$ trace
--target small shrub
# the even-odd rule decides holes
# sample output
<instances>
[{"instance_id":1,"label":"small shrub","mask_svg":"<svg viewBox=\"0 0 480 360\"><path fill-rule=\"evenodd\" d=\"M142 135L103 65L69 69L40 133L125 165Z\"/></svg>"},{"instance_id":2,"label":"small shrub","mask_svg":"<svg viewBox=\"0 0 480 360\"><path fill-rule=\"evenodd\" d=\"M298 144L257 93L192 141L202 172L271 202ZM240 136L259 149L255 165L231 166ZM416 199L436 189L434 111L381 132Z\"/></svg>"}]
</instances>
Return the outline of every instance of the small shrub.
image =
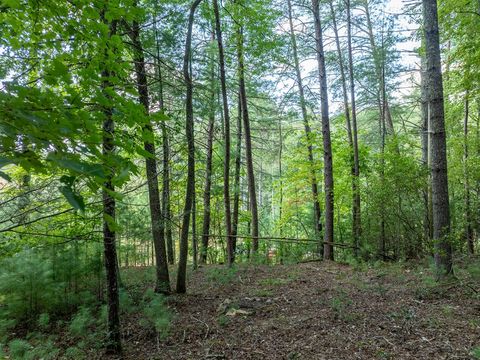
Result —
<instances>
[{"instance_id":1,"label":"small shrub","mask_svg":"<svg viewBox=\"0 0 480 360\"><path fill-rule=\"evenodd\" d=\"M80 349L81 348L75 347L70 347L68 348L67 348L64 354L64 358L70 360L81 360L86 359L85 352Z\"/></svg>"},{"instance_id":2,"label":"small shrub","mask_svg":"<svg viewBox=\"0 0 480 360\"><path fill-rule=\"evenodd\" d=\"M222 327L226 326L230 322L230 318L225 315L220 315L217 319L217 321L218 325Z\"/></svg>"},{"instance_id":3,"label":"small shrub","mask_svg":"<svg viewBox=\"0 0 480 360\"><path fill-rule=\"evenodd\" d=\"M50 321L50 317L48 313L42 313L39 317L37 322L38 326L40 329L44 330L49 327Z\"/></svg>"},{"instance_id":4,"label":"small shrub","mask_svg":"<svg viewBox=\"0 0 480 360\"><path fill-rule=\"evenodd\" d=\"M88 334L88 330L95 322L95 318L94 318L90 309L86 307L81 307L74 317L69 325L69 330L70 334L76 337L84 337Z\"/></svg>"},{"instance_id":5,"label":"small shrub","mask_svg":"<svg viewBox=\"0 0 480 360\"><path fill-rule=\"evenodd\" d=\"M476 347L471 350L471 355L472 355L474 359L480 359L480 346L478 346Z\"/></svg>"},{"instance_id":6,"label":"small shrub","mask_svg":"<svg viewBox=\"0 0 480 360\"><path fill-rule=\"evenodd\" d=\"M25 359L29 353L32 349L32 347L27 341L19 339L14 339L9 342L8 345L10 357L13 359Z\"/></svg>"},{"instance_id":7,"label":"small shrub","mask_svg":"<svg viewBox=\"0 0 480 360\"><path fill-rule=\"evenodd\" d=\"M17 321L13 319L1 318L0 319L0 339L2 339L9 335L10 331L10 329L14 327L16 325Z\"/></svg>"},{"instance_id":8,"label":"small shrub","mask_svg":"<svg viewBox=\"0 0 480 360\"><path fill-rule=\"evenodd\" d=\"M218 283L224 285L231 283L236 277L238 271L236 267L229 267L231 268L225 267L215 267L208 269L206 276L209 281L213 283Z\"/></svg>"},{"instance_id":9,"label":"small shrub","mask_svg":"<svg viewBox=\"0 0 480 360\"><path fill-rule=\"evenodd\" d=\"M10 258L4 260L1 265L0 280L0 295L3 299L4 307L2 307L0 317L4 319L14 319L18 321L27 321L35 319L37 315L43 312L48 312L56 308L57 300L57 291L60 284L54 281L51 263L49 260L43 258L37 253L31 250L21 252Z\"/></svg>"},{"instance_id":10,"label":"small shrub","mask_svg":"<svg viewBox=\"0 0 480 360\"><path fill-rule=\"evenodd\" d=\"M50 339L46 340L42 339L37 346L36 346L29 352L28 359L34 359L51 360L56 359L61 350L55 347L54 342Z\"/></svg>"},{"instance_id":11,"label":"small shrub","mask_svg":"<svg viewBox=\"0 0 480 360\"><path fill-rule=\"evenodd\" d=\"M128 292L124 289L120 289L119 298L121 311L128 314L133 312L137 309L132 298Z\"/></svg>"},{"instance_id":12,"label":"small shrub","mask_svg":"<svg viewBox=\"0 0 480 360\"><path fill-rule=\"evenodd\" d=\"M153 327L158 337L162 339L168 336L172 319L172 314L165 303L165 299L163 295L154 293L153 290L149 290L145 295L144 299L143 308L143 318L141 322L142 325L148 327Z\"/></svg>"},{"instance_id":13,"label":"small shrub","mask_svg":"<svg viewBox=\"0 0 480 360\"><path fill-rule=\"evenodd\" d=\"M337 319L346 320L351 320L351 317L347 314L348 308L351 304L352 302L350 298L348 298L347 294L343 293L342 293L338 296L333 298L331 302L331 307L334 313L334 317Z\"/></svg>"}]
</instances>

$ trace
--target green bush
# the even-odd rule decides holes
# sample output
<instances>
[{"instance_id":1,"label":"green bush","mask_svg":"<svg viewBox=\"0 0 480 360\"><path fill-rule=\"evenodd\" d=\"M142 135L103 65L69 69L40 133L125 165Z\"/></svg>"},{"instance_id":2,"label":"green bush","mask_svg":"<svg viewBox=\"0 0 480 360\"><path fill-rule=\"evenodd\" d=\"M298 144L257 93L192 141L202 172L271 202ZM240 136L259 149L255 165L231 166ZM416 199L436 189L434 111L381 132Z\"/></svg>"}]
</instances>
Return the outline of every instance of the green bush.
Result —
<instances>
[{"instance_id":1,"label":"green bush","mask_svg":"<svg viewBox=\"0 0 480 360\"><path fill-rule=\"evenodd\" d=\"M208 269L206 273L206 276L209 281L214 283L218 283L224 285L230 283L234 280L236 276L238 271L236 267L234 266L232 267L213 267Z\"/></svg>"},{"instance_id":2,"label":"green bush","mask_svg":"<svg viewBox=\"0 0 480 360\"><path fill-rule=\"evenodd\" d=\"M41 313L39 317L37 323L39 328L43 330L44 330L49 327L50 321L50 315L47 313Z\"/></svg>"},{"instance_id":3,"label":"green bush","mask_svg":"<svg viewBox=\"0 0 480 360\"><path fill-rule=\"evenodd\" d=\"M164 338L169 335L170 325L173 317L171 312L165 302L165 299L163 295L154 293L154 290L150 290L145 293L143 304L143 317L141 321L141 325L148 327L153 327L160 338Z\"/></svg>"},{"instance_id":4,"label":"green bush","mask_svg":"<svg viewBox=\"0 0 480 360\"><path fill-rule=\"evenodd\" d=\"M29 321L36 318L40 313L44 312L48 313L56 308L58 291L60 284L53 279L51 262L47 259L42 258L39 254L30 250L21 252L10 258L4 260L1 265L0 280L0 298L3 298L4 305L1 309L0 317L2 320Z\"/></svg>"},{"instance_id":5,"label":"green bush","mask_svg":"<svg viewBox=\"0 0 480 360\"><path fill-rule=\"evenodd\" d=\"M19 339L14 339L9 342L8 345L10 357L13 359L28 359L29 354L30 352L33 348L32 347L27 341Z\"/></svg>"},{"instance_id":6,"label":"green bush","mask_svg":"<svg viewBox=\"0 0 480 360\"><path fill-rule=\"evenodd\" d=\"M95 319L90 309L86 307L81 307L74 317L69 325L69 330L70 334L76 337L85 337L88 333L90 327L95 323Z\"/></svg>"},{"instance_id":7,"label":"green bush","mask_svg":"<svg viewBox=\"0 0 480 360\"><path fill-rule=\"evenodd\" d=\"M77 347L71 347L67 348L64 354L64 358L70 360L81 360L86 359L86 356L84 351Z\"/></svg>"},{"instance_id":8,"label":"green bush","mask_svg":"<svg viewBox=\"0 0 480 360\"><path fill-rule=\"evenodd\" d=\"M472 355L474 359L480 359L480 346L476 347L471 350L471 355Z\"/></svg>"},{"instance_id":9,"label":"green bush","mask_svg":"<svg viewBox=\"0 0 480 360\"><path fill-rule=\"evenodd\" d=\"M28 359L52 360L57 358L60 351L58 348L57 349L51 339L46 340L41 340L37 346L36 346L29 352Z\"/></svg>"}]
</instances>

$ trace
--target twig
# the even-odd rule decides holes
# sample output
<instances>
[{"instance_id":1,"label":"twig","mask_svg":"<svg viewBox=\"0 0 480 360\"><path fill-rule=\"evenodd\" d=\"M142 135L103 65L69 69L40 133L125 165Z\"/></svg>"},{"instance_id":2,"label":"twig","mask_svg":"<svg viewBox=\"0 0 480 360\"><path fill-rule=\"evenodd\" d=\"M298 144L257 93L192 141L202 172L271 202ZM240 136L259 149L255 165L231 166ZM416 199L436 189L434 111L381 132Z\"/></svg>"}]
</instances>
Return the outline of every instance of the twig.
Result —
<instances>
[{"instance_id":1,"label":"twig","mask_svg":"<svg viewBox=\"0 0 480 360\"><path fill-rule=\"evenodd\" d=\"M202 320L199 319L193 316L191 316L193 319L199 322L204 324L207 328L206 334L204 335L204 339L206 339L208 337L210 329L207 323Z\"/></svg>"}]
</instances>

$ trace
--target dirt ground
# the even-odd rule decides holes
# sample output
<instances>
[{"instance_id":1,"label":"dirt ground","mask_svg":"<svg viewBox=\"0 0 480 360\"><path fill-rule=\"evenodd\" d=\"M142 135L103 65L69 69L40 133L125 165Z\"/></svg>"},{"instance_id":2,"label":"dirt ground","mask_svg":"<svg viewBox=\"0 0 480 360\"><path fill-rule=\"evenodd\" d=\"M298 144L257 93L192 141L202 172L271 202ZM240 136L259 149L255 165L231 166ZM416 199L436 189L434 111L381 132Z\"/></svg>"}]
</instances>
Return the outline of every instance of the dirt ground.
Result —
<instances>
[{"instance_id":1,"label":"dirt ground","mask_svg":"<svg viewBox=\"0 0 480 360\"><path fill-rule=\"evenodd\" d=\"M123 341L126 359L362 359L474 359L473 349L480 346L480 303L477 289L467 284L460 284L436 286L425 280L429 276L421 270L394 266L358 270L349 266L326 262L312 262L295 265L259 266L241 266L230 272L221 266L206 266L191 274L187 294L169 296L168 303L175 315L169 336L159 341L153 333L137 328L135 317L128 318L123 326L125 334Z\"/></svg>"}]
</instances>

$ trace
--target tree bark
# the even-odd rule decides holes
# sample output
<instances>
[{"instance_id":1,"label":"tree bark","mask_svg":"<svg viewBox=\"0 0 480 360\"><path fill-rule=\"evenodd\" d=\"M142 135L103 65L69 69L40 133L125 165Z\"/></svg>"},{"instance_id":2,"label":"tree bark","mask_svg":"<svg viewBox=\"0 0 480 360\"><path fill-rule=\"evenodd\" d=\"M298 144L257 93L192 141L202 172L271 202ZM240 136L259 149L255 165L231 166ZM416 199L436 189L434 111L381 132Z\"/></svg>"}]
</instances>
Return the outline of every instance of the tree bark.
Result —
<instances>
[{"instance_id":1,"label":"tree bark","mask_svg":"<svg viewBox=\"0 0 480 360\"><path fill-rule=\"evenodd\" d=\"M231 237L232 231L230 197L230 117L228 103L228 98L226 84L226 77L224 51L221 27L220 15L219 11L218 0L213 0L213 6L214 10L216 34L217 37L219 56L221 90L223 103L224 123L224 144L225 148L224 159L224 184L223 189L224 195L225 217L225 221L227 237L227 261L229 266L232 266L234 259L233 238Z\"/></svg>"},{"instance_id":2,"label":"tree bark","mask_svg":"<svg viewBox=\"0 0 480 360\"><path fill-rule=\"evenodd\" d=\"M213 144L215 113L215 98L216 94L215 85L215 68L212 61L210 72L210 85L211 87L210 100L209 119L207 133L206 173L205 178L204 197L203 195L204 207L202 230L202 240L200 256L200 263L206 264L207 260L208 247L211 219L211 189L212 167ZM214 32L212 32L212 40L215 40Z\"/></svg>"},{"instance_id":3,"label":"tree bark","mask_svg":"<svg viewBox=\"0 0 480 360\"><path fill-rule=\"evenodd\" d=\"M174 250L171 223L170 194L170 168L169 164L170 158L170 152L168 130L165 121L162 121L161 125L163 154L162 159L163 180L162 187L162 210L165 236L166 240L167 254L167 258L168 264L174 264L175 259L174 256ZM165 110L163 87L163 79L160 58L160 43L158 37L157 22L155 22L156 59L158 83L158 103L160 111L164 112Z\"/></svg>"},{"instance_id":4,"label":"tree bark","mask_svg":"<svg viewBox=\"0 0 480 360\"><path fill-rule=\"evenodd\" d=\"M245 143L245 150L247 170L248 189L250 202L250 207L252 219L251 222L252 234L252 252L255 253L258 251L259 223L258 222L258 211L253 161L252 145L249 114L245 81L244 53L243 48L243 31L240 27L237 32L237 50L238 70L240 94Z\"/></svg>"},{"instance_id":5,"label":"tree bark","mask_svg":"<svg viewBox=\"0 0 480 360\"><path fill-rule=\"evenodd\" d=\"M234 240L234 252L236 249L236 245L237 241L236 237L238 234L239 208L240 198L240 181L241 159L241 155L242 127L242 105L239 91L238 107L237 126L237 132L235 160L234 187L234 201L232 219L232 236Z\"/></svg>"},{"instance_id":6,"label":"tree bark","mask_svg":"<svg viewBox=\"0 0 480 360\"><path fill-rule=\"evenodd\" d=\"M163 227L164 223L161 209L156 156L155 145L152 139L144 141L144 149L149 155L145 158L151 220L151 228L155 250L156 270L156 287L154 291L168 294L171 290L170 286L169 275L165 246L164 231ZM153 140L154 134L153 129L149 117L149 95L143 47L140 38L140 27L137 21L133 21L130 34L133 46L137 88L139 95L139 101L143 106L147 118L145 123L141 130L149 135Z\"/></svg>"},{"instance_id":7,"label":"tree bark","mask_svg":"<svg viewBox=\"0 0 480 360\"><path fill-rule=\"evenodd\" d=\"M107 353L116 354L121 353L121 333L119 315L119 291L116 243L116 234L114 226L116 219L115 209L116 207L115 198L111 195L115 190L113 183L113 179L115 175L113 167L109 163L109 158L115 153L114 136L114 127L112 98L110 93L113 87L111 80L112 73L106 66L102 71L101 75L102 79L102 93L109 101L109 105L105 106L104 111L102 151L104 159L104 166L107 174L102 193L103 213L103 228L104 258L107 281L107 301L108 317L107 328L108 328L106 349ZM117 26L117 21L112 21L109 25L110 29L109 34L109 38L116 34ZM103 22L108 25L103 10L100 15ZM105 62L108 58L108 51L106 47L105 52Z\"/></svg>"},{"instance_id":8,"label":"tree bark","mask_svg":"<svg viewBox=\"0 0 480 360\"><path fill-rule=\"evenodd\" d=\"M312 196L314 215L314 226L315 234L319 241L321 240L322 227L321 218L321 210L319 198L318 183L316 175L312 141L312 135L308 117L304 92L303 81L300 69L296 37L294 32L293 19L291 0L287 0L289 18L290 32L290 38L291 40L296 77L299 94L300 104L307 143L308 159L310 167L310 177ZM322 246L320 250L324 250Z\"/></svg>"},{"instance_id":9,"label":"tree bark","mask_svg":"<svg viewBox=\"0 0 480 360\"><path fill-rule=\"evenodd\" d=\"M351 13L350 0L346 0L347 8L347 30L348 52L349 71L350 91L352 125L354 157L354 173L355 179L354 204L353 213L354 211L353 224L354 244L356 247L354 251L356 257L358 255L358 251L360 247L361 243L362 226L361 223L361 205L360 182L359 150L358 143L357 119L356 114L356 106L354 74L353 55L352 45L351 22Z\"/></svg>"},{"instance_id":10,"label":"tree bark","mask_svg":"<svg viewBox=\"0 0 480 360\"><path fill-rule=\"evenodd\" d=\"M435 260L438 280L453 273L452 258L452 249L450 241L450 220L448 186L447 167L446 137L445 130L443 88L439 40L437 4L436 0L423 0L423 8L426 54L426 81L428 96L428 101L430 110L432 159L431 171L433 216L433 239L435 243Z\"/></svg>"},{"instance_id":11,"label":"tree bark","mask_svg":"<svg viewBox=\"0 0 480 360\"><path fill-rule=\"evenodd\" d=\"M195 190L193 194L192 213L192 248L193 266L193 270L196 270L198 267L198 242L196 226L196 212L197 208L196 203L196 195Z\"/></svg>"},{"instance_id":12,"label":"tree bark","mask_svg":"<svg viewBox=\"0 0 480 360\"><path fill-rule=\"evenodd\" d=\"M176 289L177 293L186 293L186 274L188 251L188 237L190 218L194 199L195 183L195 164L194 129L193 106L193 84L190 71L191 53L192 33L195 11L202 0L195 0L192 4L190 10L187 33L183 67L183 71L186 87L186 123L185 121L188 153L187 170L187 180L185 201L180 241L180 250L177 277L177 282Z\"/></svg>"},{"instance_id":13,"label":"tree bark","mask_svg":"<svg viewBox=\"0 0 480 360\"><path fill-rule=\"evenodd\" d=\"M429 159L429 111L428 98L426 86L426 60L424 55L422 55L421 62L421 112L422 126L421 130L422 132L421 136L422 152L422 167L429 173L430 164ZM424 207L423 230L423 242L426 244L433 236L432 230L431 207L431 189L429 184L430 180L430 175L425 176L425 185L422 191L423 193ZM416 254L420 253L423 245L419 242Z\"/></svg>"},{"instance_id":14,"label":"tree bark","mask_svg":"<svg viewBox=\"0 0 480 360\"><path fill-rule=\"evenodd\" d=\"M321 109L324 161L324 176L325 198L325 220L324 243L324 259L329 260L334 260L334 249L332 244L334 240L334 190L333 167L330 131L330 127L328 103L327 81L323 43L323 38L321 25L319 0L312 0L312 5L314 17L317 63L318 67L320 87Z\"/></svg>"},{"instance_id":15,"label":"tree bark","mask_svg":"<svg viewBox=\"0 0 480 360\"><path fill-rule=\"evenodd\" d=\"M474 238L472 225L473 221L471 212L470 195L469 171L468 166L469 149L468 144L468 132L469 110L469 93L467 90L465 98L464 132L464 187L465 229L465 236L467 243L468 252L473 255L474 251Z\"/></svg>"},{"instance_id":16,"label":"tree bark","mask_svg":"<svg viewBox=\"0 0 480 360\"><path fill-rule=\"evenodd\" d=\"M334 8L331 0L330 5L337 49L339 61L344 103L346 122L349 142L352 153L352 233L355 247L354 250L355 257L358 257L358 251L360 244L361 227L359 177L358 141L356 115L355 90L353 68L353 59L351 38L350 0L346 0L347 10L347 29L348 57L350 77L351 115L350 113L347 86L347 77L345 73L343 62L342 53Z\"/></svg>"}]
</instances>

